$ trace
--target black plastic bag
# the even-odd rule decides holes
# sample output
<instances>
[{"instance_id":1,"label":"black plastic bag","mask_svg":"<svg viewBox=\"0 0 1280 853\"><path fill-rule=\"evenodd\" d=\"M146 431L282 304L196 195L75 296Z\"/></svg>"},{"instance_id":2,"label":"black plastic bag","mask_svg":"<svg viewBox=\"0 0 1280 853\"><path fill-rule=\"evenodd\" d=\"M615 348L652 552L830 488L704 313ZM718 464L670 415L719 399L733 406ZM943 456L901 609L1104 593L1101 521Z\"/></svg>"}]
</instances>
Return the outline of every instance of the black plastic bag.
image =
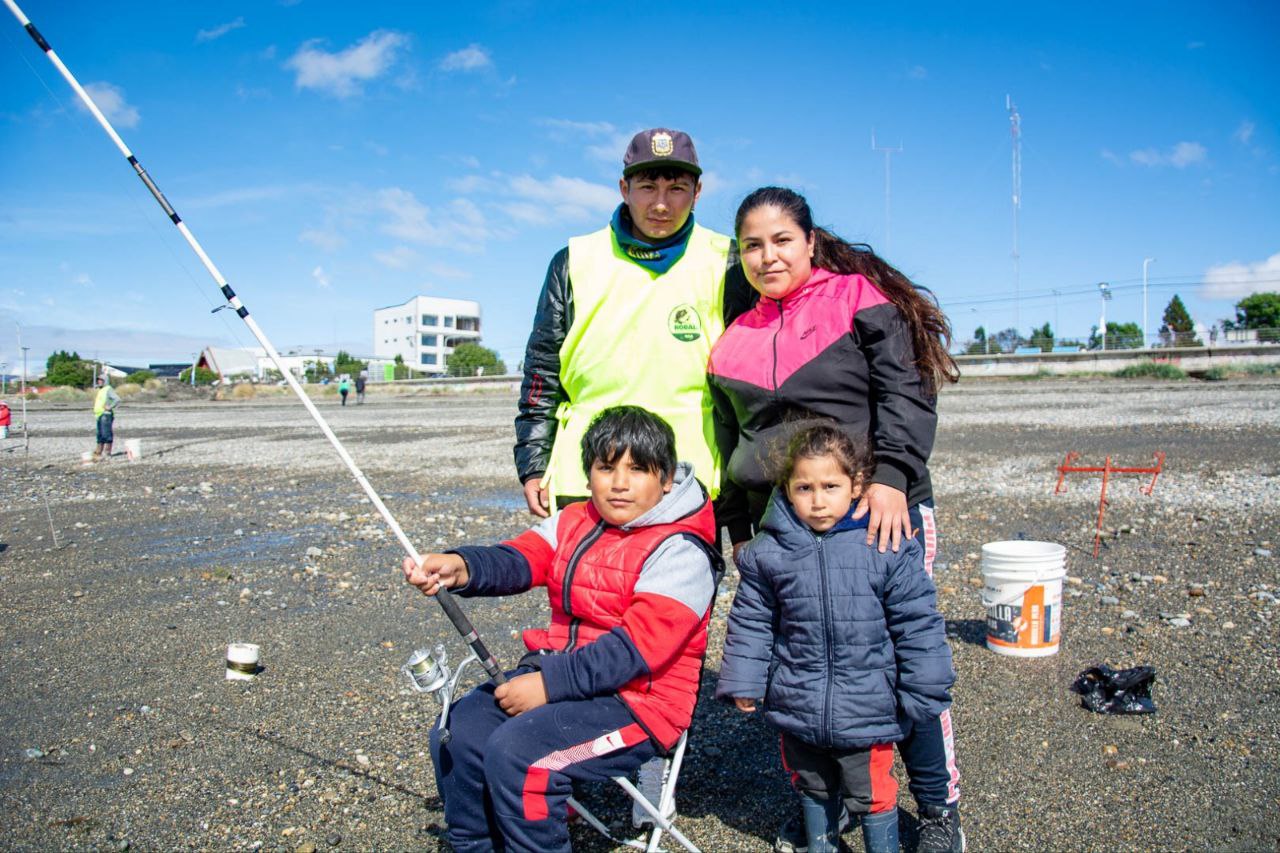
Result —
<instances>
[{"instance_id":1,"label":"black plastic bag","mask_svg":"<svg viewBox=\"0 0 1280 853\"><path fill-rule=\"evenodd\" d=\"M1081 673L1070 687L1072 691L1082 696L1082 706L1096 713L1119 714L1138 714L1155 713L1156 707L1150 695L1151 686L1155 679L1155 668L1148 666L1140 666L1118 671L1104 664L1087 669Z\"/></svg>"}]
</instances>

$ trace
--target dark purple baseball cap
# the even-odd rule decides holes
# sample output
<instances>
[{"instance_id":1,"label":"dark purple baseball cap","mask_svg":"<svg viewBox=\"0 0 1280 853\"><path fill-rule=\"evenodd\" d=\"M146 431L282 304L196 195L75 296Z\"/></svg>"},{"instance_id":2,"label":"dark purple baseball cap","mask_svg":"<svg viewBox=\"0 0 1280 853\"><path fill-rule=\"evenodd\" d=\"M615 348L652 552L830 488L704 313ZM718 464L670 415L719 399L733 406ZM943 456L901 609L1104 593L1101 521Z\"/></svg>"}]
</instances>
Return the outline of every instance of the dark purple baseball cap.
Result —
<instances>
[{"instance_id":1,"label":"dark purple baseball cap","mask_svg":"<svg viewBox=\"0 0 1280 853\"><path fill-rule=\"evenodd\" d=\"M681 131L664 128L653 128L636 134L631 141L624 157L624 178L644 169L672 167L687 171L697 177L702 174L693 142L689 135Z\"/></svg>"}]
</instances>

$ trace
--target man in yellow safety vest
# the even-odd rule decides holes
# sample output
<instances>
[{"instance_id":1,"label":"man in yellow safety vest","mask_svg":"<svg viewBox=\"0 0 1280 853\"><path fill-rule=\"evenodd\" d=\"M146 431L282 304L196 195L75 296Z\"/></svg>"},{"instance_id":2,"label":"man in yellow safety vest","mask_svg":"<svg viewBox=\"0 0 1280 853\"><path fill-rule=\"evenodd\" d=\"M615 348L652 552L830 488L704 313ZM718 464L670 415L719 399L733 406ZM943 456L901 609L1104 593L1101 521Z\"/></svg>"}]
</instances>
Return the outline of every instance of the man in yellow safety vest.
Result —
<instances>
[{"instance_id":1,"label":"man in yellow safety vest","mask_svg":"<svg viewBox=\"0 0 1280 853\"><path fill-rule=\"evenodd\" d=\"M742 275L732 239L695 224L693 212L702 188L700 167L692 139L682 131L658 127L635 134L625 154L619 187L623 199L606 228L574 239L551 259L527 345L516 429L515 462L530 512L544 518L558 505L585 498L588 492L578 444L594 416L611 405L639 405L661 416L675 431L678 458L690 462L713 498L719 492L720 460L714 437L711 400L705 374L709 351L730 320L749 307L753 292Z\"/></svg>"},{"instance_id":2,"label":"man in yellow safety vest","mask_svg":"<svg viewBox=\"0 0 1280 853\"><path fill-rule=\"evenodd\" d=\"M113 432L114 409L120 401L120 397L111 386L107 384L103 375L99 375L96 381L97 391L94 404L94 412L96 423L97 446L94 452L94 462L99 461L105 457L110 458L114 439Z\"/></svg>"}]
</instances>

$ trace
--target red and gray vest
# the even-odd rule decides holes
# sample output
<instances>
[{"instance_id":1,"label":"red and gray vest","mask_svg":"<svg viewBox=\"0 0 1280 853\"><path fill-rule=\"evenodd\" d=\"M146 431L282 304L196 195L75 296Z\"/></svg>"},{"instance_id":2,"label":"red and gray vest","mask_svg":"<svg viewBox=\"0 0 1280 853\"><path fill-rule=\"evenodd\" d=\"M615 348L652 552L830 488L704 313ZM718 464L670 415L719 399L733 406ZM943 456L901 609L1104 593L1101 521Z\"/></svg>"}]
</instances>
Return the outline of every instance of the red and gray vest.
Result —
<instances>
[{"instance_id":1,"label":"red and gray vest","mask_svg":"<svg viewBox=\"0 0 1280 853\"><path fill-rule=\"evenodd\" d=\"M552 615L549 628L525 630L523 640L530 650L572 651L621 626L645 562L670 536L688 536L711 550L715 539L715 523L711 503L707 501L694 513L676 521L628 530L605 524L589 501L570 505L561 512L557 532L557 545L546 581ZM692 639L674 659L652 668L651 674L634 679L617 693L649 734L666 748L671 748L690 724L697 697L707 642L707 629L712 605L708 605ZM526 554L519 540L525 536L538 536L530 531L510 543ZM646 646L644 637L630 638L641 651Z\"/></svg>"}]
</instances>

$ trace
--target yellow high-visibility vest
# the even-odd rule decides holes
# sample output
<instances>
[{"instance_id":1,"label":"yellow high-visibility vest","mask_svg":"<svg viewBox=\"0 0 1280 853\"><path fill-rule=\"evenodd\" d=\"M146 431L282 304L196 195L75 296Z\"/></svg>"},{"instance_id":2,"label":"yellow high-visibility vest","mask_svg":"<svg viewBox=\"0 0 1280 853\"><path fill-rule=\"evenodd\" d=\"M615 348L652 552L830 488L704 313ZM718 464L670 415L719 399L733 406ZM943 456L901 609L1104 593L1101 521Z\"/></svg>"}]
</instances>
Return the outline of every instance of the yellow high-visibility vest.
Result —
<instances>
[{"instance_id":1,"label":"yellow high-visibility vest","mask_svg":"<svg viewBox=\"0 0 1280 853\"><path fill-rule=\"evenodd\" d=\"M110 385L104 385L102 388L98 389L94 405L94 413L95 417L99 417L106 412L109 411L108 406L109 397L113 392Z\"/></svg>"},{"instance_id":2,"label":"yellow high-visibility vest","mask_svg":"<svg viewBox=\"0 0 1280 853\"><path fill-rule=\"evenodd\" d=\"M553 496L586 496L589 492L581 461L581 440L595 414L614 405L638 405L666 419L675 433L678 459L692 463L696 474L714 498L720 487L720 458L715 444L711 399L705 374L710 350L724 330L723 315L724 285L730 238L694 224L684 255L664 274L656 274L628 259L614 238L612 227L569 240L569 272L574 318L560 350L562 386L568 399L557 410L558 430L543 484Z\"/></svg>"}]
</instances>

